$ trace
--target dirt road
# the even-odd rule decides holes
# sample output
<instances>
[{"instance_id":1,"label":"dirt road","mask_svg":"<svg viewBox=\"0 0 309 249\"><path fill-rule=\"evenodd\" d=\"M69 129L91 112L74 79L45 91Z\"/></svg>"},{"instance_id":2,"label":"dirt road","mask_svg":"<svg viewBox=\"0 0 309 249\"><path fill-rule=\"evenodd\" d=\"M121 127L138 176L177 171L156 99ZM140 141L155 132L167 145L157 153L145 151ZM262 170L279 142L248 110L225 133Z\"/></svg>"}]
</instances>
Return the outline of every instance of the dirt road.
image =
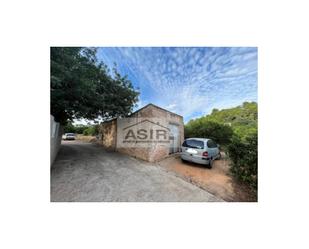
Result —
<instances>
[{"instance_id":1,"label":"dirt road","mask_svg":"<svg viewBox=\"0 0 309 249\"><path fill-rule=\"evenodd\" d=\"M64 141L62 145L53 167L51 169L51 201L78 201L82 202L87 201L168 201L223 201L208 192L192 184L187 182L171 173L167 172L159 166L137 160L128 156L113 152L106 152L101 146L89 143L74 141Z\"/></svg>"},{"instance_id":2,"label":"dirt road","mask_svg":"<svg viewBox=\"0 0 309 249\"><path fill-rule=\"evenodd\" d=\"M251 193L248 187L236 181L231 175L229 171L230 165L229 167L230 162L226 158L224 153L222 153L222 159L214 161L213 169L209 169L202 165L197 164L188 162L182 162L179 155L170 157L159 162L159 165L168 171L173 172L187 181L191 182L213 194L218 197L222 198L226 201L242 201L240 202L249 201L257 201L255 195Z\"/></svg>"}]
</instances>

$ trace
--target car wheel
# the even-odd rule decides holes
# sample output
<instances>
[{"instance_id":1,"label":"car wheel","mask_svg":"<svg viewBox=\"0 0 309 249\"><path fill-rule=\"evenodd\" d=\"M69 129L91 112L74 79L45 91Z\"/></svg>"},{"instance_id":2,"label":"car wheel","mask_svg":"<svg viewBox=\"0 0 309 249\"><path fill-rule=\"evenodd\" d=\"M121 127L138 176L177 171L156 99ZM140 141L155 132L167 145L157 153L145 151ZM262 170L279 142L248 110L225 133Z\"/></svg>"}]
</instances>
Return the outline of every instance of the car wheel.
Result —
<instances>
[{"instance_id":1,"label":"car wheel","mask_svg":"<svg viewBox=\"0 0 309 249\"><path fill-rule=\"evenodd\" d=\"M185 161L182 157L181 160L184 164L186 161L186 159Z\"/></svg>"}]
</instances>

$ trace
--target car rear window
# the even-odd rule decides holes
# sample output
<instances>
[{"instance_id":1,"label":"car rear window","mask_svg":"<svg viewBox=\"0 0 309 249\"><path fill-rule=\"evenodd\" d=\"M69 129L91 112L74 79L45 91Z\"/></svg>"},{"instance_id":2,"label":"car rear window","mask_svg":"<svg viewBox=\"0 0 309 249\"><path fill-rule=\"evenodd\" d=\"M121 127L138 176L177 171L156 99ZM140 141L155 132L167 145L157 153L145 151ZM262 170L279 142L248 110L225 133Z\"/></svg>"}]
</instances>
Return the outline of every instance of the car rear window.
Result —
<instances>
[{"instance_id":1,"label":"car rear window","mask_svg":"<svg viewBox=\"0 0 309 249\"><path fill-rule=\"evenodd\" d=\"M70 136L74 136L74 133L67 133L66 135Z\"/></svg>"},{"instance_id":2,"label":"car rear window","mask_svg":"<svg viewBox=\"0 0 309 249\"><path fill-rule=\"evenodd\" d=\"M208 140L207 143L207 147L210 148L216 148L217 146L215 142L211 140Z\"/></svg>"},{"instance_id":3,"label":"car rear window","mask_svg":"<svg viewBox=\"0 0 309 249\"><path fill-rule=\"evenodd\" d=\"M202 141L191 139L189 140L185 140L182 146L185 147L191 148L202 149L204 148L204 142Z\"/></svg>"}]
</instances>

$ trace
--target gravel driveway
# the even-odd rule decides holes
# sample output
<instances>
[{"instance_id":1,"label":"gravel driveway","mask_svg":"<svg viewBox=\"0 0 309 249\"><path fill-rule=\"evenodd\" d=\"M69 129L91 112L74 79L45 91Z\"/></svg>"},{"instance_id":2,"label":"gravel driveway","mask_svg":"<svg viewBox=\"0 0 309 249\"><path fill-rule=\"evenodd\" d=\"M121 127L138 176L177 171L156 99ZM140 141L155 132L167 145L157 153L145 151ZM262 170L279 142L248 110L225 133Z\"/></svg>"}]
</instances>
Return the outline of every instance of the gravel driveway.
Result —
<instances>
[{"instance_id":1,"label":"gravel driveway","mask_svg":"<svg viewBox=\"0 0 309 249\"><path fill-rule=\"evenodd\" d=\"M92 201L134 201L138 202L159 201L222 201L213 195L203 190L192 184L185 181L171 173L167 172L154 164L143 162L122 154L114 152L106 152L101 146L89 143L74 141L63 141L61 148L54 164L51 170L51 202L59 202L75 201L79 202Z\"/></svg>"}]
</instances>

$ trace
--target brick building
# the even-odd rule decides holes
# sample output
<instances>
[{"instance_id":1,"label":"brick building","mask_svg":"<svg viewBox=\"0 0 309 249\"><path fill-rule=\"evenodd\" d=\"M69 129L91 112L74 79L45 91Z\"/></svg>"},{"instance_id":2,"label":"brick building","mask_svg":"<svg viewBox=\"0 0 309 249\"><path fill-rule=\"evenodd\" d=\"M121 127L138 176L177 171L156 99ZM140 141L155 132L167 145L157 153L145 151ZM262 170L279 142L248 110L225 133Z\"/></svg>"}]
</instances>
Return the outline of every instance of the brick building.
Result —
<instances>
[{"instance_id":1,"label":"brick building","mask_svg":"<svg viewBox=\"0 0 309 249\"><path fill-rule=\"evenodd\" d=\"M179 115L152 104L148 104L130 115L126 118L121 118L115 119L102 123L100 127L101 142L104 147L109 150L116 151L151 162L157 161L164 158L168 155L179 151L184 138L184 128L183 117Z\"/></svg>"}]
</instances>

